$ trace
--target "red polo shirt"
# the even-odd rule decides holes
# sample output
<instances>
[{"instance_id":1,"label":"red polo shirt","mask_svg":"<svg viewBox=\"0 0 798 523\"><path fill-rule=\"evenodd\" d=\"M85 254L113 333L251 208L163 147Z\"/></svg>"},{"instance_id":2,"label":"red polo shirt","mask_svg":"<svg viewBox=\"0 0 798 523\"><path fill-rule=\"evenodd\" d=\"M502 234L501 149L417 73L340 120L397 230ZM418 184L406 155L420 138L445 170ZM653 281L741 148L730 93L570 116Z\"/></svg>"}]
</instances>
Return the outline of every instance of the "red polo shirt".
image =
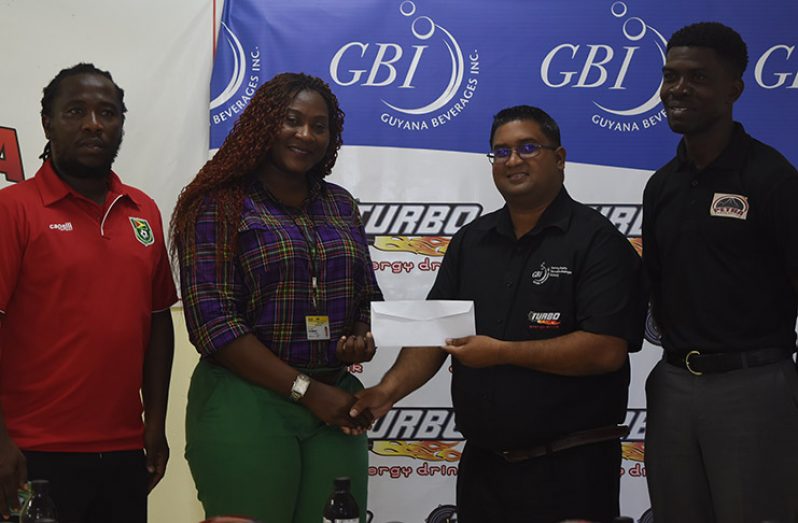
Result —
<instances>
[{"instance_id":1,"label":"red polo shirt","mask_svg":"<svg viewBox=\"0 0 798 523\"><path fill-rule=\"evenodd\" d=\"M140 395L144 354L148 347L152 312L164 310L177 301L164 242L161 218L155 202L139 190L123 184L112 172L107 199L102 207L75 192L57 176L48 160L33 178L0 191L0 310L5 314L0 316L0 403L10 436L21 449L46 451L97 452L143 448L142 405Z\"/></svg>"}]
</instances>

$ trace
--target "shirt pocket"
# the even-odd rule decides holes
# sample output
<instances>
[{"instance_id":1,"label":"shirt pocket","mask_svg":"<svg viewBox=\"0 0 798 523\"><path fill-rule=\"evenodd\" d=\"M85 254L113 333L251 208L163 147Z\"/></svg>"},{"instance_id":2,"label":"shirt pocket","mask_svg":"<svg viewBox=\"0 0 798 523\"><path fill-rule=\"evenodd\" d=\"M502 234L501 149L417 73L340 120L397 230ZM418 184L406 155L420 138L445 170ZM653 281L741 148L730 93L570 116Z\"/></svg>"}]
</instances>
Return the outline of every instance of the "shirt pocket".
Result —
<instances>
[{"instance_id":1,"label":"shirt pocket","mask_svg":"<svg viewBox=\"0 0 798 523\"><path fill-rule=\"evenodd\" d=\"M286 228L248 220L238 232L238 258L244 282L254 294L275 296L289 291L289 286L296 284L298 280L309 281L309 256L307 244L299 232Z\"/></svg>"},{"instance_id":2,"label":"shirt pocket","mask_svg":"<svg viewBox=\"0 0 798 523\"><path fill-rule=\"evenodd\" d=\"M364 284L364 277L366 265L368 247L361 239L360 231L356 226L333 222L317 226L316 231L319 244L319 263L322 264L321 276L327 285L342 285L360 289Z\"/></svg>"}]
</instances>

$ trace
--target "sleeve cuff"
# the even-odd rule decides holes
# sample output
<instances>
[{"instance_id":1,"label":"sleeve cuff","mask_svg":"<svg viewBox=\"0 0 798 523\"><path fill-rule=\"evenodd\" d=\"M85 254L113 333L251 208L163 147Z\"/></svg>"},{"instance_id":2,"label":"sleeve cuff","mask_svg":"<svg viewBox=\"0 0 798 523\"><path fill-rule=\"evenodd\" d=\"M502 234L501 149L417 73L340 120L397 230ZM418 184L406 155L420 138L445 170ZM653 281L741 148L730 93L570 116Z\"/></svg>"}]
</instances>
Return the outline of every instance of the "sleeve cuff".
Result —
<instances>
[{"instance_id":1,"label":"sleeve cuff","mask_svg":"<svg viewBox=\"0 0 798 523\"><path fill-rule=\"evenodd\" d=\"M251 333L252 329L240 322L236 321L222 321L224 322L209 323L202 326L190 339L200 353L206 356L214 353L231 343L243 335Z\"/></svg>"}]
</instances>

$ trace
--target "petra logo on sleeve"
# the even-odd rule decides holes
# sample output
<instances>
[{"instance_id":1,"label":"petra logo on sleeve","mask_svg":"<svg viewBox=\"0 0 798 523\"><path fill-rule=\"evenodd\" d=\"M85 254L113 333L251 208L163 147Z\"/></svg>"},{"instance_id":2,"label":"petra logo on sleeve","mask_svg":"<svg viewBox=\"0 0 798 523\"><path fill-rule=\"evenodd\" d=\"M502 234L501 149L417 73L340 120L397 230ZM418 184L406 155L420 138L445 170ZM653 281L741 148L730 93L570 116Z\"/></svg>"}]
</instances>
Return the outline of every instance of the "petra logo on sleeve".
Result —
<instances>
[{"instance_id":1,"label":"petra logo on sleeve","mask_svg":"<svg viewBox=\"0 0 798 523\"><path fill-rule=\"evenodd\" d=\"M141 218L131 217L129 219L133 229L136 238L143 246L151 246L154 242L154 236L151 228L147 220Z\"/></svg>"}]
</instances>

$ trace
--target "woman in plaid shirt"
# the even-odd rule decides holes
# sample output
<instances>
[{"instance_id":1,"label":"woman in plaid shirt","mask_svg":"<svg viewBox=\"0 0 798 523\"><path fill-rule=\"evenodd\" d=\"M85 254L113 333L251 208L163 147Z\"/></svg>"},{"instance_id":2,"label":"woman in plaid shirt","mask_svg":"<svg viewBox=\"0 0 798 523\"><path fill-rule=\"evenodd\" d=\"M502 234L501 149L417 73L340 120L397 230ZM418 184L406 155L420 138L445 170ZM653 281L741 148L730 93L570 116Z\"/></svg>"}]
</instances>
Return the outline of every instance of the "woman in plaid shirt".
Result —
<instances>
[{"instance_id":1,"label":"woman in plaid shirt","mask_svg":"<svg viewBox=\"0 0 798 523\"><path fill-rule=\"evenodd\" d=\"M334 165L342 140L343 115L335 96L321 79L302 74L280 74L259 88L220 149L181 193L171 224L173 254L179 262L183 303L190 339L202 356L192 378L186 419L186 454L206 515L237 514L273 522L318 522L334 476L350 476L356 499L365 514L368 460L366 435L348 436L338 428L365 428L371 421L370 412L353 420L348 413L362 384L346 370L346 365L371 360L375 349L368 322L370 301L383 299L375 278L356 200L343 188L323 180Z\"/></svg>"}]
</instances>

